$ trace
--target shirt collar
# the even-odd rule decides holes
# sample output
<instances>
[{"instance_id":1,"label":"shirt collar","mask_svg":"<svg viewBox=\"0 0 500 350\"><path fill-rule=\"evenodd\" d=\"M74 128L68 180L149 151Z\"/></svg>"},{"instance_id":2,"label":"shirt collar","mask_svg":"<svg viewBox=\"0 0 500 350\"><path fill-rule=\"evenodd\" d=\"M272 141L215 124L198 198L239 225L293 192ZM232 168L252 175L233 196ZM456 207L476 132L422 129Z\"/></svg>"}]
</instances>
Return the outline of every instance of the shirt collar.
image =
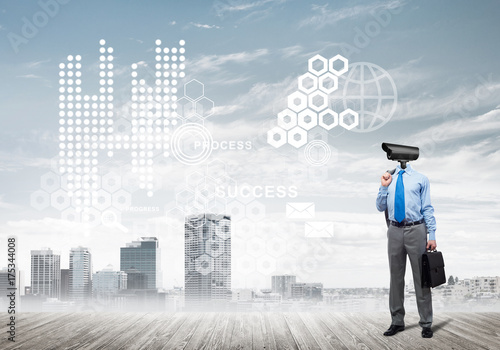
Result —
<instances>
[{"instance_id":1,"label":"shirt collar","mask_svg":"<svg viewBox=\"0 0 500 350\"><path fill-rule=\"evenodd\" d=\"M406 169L402 169L400 164L397 165L396 172L394 173L399 173L400 170L405 170L405 174L406 173L411 176L414 171L410 164L408 162L406 165Z\"/></svg>"}]
</instances>

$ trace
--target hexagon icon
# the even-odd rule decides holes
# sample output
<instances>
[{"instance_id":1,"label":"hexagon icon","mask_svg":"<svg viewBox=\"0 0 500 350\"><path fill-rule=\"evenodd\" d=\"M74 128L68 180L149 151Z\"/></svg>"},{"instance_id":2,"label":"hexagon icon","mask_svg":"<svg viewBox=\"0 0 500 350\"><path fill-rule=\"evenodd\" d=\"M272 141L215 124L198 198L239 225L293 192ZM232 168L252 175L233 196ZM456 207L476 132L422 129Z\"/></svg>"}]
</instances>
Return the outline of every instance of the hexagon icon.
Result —
<instances>
[{"instance_id":1,"label":"hexagon icon","mask_svg":"<svg viewBox=\"0 0 500 350\"><path fill-rule=\"evenodd\" d=\"M220 255L224 253L224 241L216 236L216 239L209 239L205 241L205 252L211 256L215 258L220 256Z\"/></svg>"},{"instance_id":2,"label":"hexagon icon","mask_svg":"<svg viewBox=\"0 0 500 350\"><path fill-rule=\"evenodd\" d=\"M299 77L298 80L298 85L299 89L307 94L311 93L316 90L317 90L318 86L318 79L316 76L309 72L307 72Z\"/></svg>"},{"instance_id":3,"label":"hexagon icon","mask_svg":"<svg viewBox=\"0 0 500 350\"><path fill-rule=\"evenodd\" d=\"M318 121L318 117L317 113L308 108L298 114L298 126L306 130L309 130L316 126Z\"/></svg>"},{"instance_id":4,"label":"hexagon icon","mask_svg":"<svg viewBox=\"0 0 500 350\"><path fill-rule=\"evenodd\" d=\"M227 169L226 171L227 166L225 162L218 159L216 159L209 162L206 167L208 176L209 176L214 179L221 177L227 176Z\"/></svg>"},{"instance_id":5,"label":"hexagon icon","mask_svg":"<svg viewBox=\"0 0 500 350\"><path fill-rule=\"evenodd\" d=\"M56 174L53 172L47 172L41 176L41 189L45 190L46 192L51 193L57 190L60 186L60 177Z\"/></svg>"},{"instance_id":6,"label":"hexagon icon","mask_svg":"<svg viewBox=\"0 0 500 350\"><path fill-rule=\"evenodd\" d=\"M276 260L270 256L266 255L258 260L256 264L257 271L265 275L269 275L276 271Z\"/></svg>"},{"instance_id":7,"label":"hexagon icon","mask_svg":"<svg viewBox=\"0 0 500 350\"><path fill-rule=\"evenodd\" d=\"M359 117L358 113L349 108L340 113L339 118L339 124L343 127L348 130L350 130L354 128L359 125ZM351 121L347 120L346 122L346 118L352 119Z\"/></svg>"},{"instance_id":8,"label":"hexagon icon","mask_svg":"<svg viewBox=\"0 0 500 350\"><path fill-rule=\"evenodd\" d=\"M82 213L81 220L81 221L87 225L87 226L92 227L98 226L101 222L101 213L95 208L86 208L86 210Z\"/></svg>"},{"instance_id":9,"label":"hexagon icon","mask_svg":"<svg viewBox=\"0 0 500 350\"><path fill-rule=\"evenodd\" d=\"M40 211L49 207L50 203L50 194L42 190L38 190L34 192L33 192L30 197L30 203L33 208Z\"/></svg>"},{"instance_id":10,"label":"hexagon icon","mask_svg":"<svg viewBox=\"0 0 500 350\"><path fill-rule=\"evenodd\" d=\"M308 103L309 107L318 112L324 109L328 106L328 96L324 92L317 90L319 91L315 91L308 96Z\"/></svg>"},{"instance_id":11,"label":"hexagon icon","mask_svg":"<svg viewBox=\"0 0 500 350\"><path fill-rule=\"evenodd\" d=\"M268 254L276 258L278 258L286 254L286 241L282 238L278 237L274 237L267 241L267 242L266 246Z\"/></svg>"},{"instance_id":12,"label":"hexagon icon","mask_svg":"<svg viewBox=\"0 0 500 350\"><path fill-rule=\"evenodd\" d=\"M199 172L196 171L191 173L187 176L186 181L187 186L191 188L195 188L196 186L204 181L205 177L204 175Z\"/></svg>"},{"instance_id":13,"label":"hexagon icon","mask_svg":"<svg viewBox=\"0 0 500 350\"><path fill-rule=\"evenodd\" d=\"M75 210L75 208L67 208L61 212L61 219L72 222L80 222L80 213Z\"/></svg>"},{"instance_id":14,"label":"hexagon icon","mask_svg":"<svg viewBox=\"0 0 500 350\"><path fill-rule=\"evenodd\" d=\"M330 59L329 60L329 71L334 74L338 76L342 75L343 74L348 71L348 59L340 55L337 55ZM342 68L336 69L335 66L339 67L338 66L339 62L340 63L342 64Z\"/></svg>"},{"instance_id":15,"label":"hexagon icon","mask_svg":"<svg viewBox=\"0 0 500 350\"><path fill-rule=\"evenodd\" d=\"M192 114L186 117L186 123L190 123L204 125L204 118L198 114L196 113L192 113Z\"/></svg>"},{"instance_id":16,"label":"hexagon icon","mask_svg":"<svg viewBox=\"0 0 500 350\"><path fill-rule=\"evenodd\" d=\"M277 126L267 132L267 141L268 143L276 148L278 148L284 145L287 141L287 135L286 131L281 128Z\"/></svg>"},{"instance_id":17,"label":"hexagon icon","mask_svg":"<svg viewBox=\"0 0 500 350\"><path fill-rule=\"evenodd\" d=\"M328 69L328 60L322 56L320 55L315 55L315 56L309 59L308 62L308 68L309 72L313 73L314 75L319 76L326 72Z\"/></svg>"},{"instance_id":18,"label":"hexagon icon","mask_svg":"<svg viewBox=\"0 0 500 350\"><path fill-rule=\"evenodd\" d=\"M204 118L206 118L210 116L214 113L214 102L206 97L201 98L195 102L195 110L197 114Z\"/></svg>"},{"instance_id":19,"label":"hexagon icon","mask_svg":"<svg viewBox=\"0 0 500 350\"><path fill-rule=\"evenodd\" d=\"M288 96L288 108L296 112L299 112L303 110L307 107L307 96L302 93L298 91L295 92Z\"/></svg>"},{"instance_id":20,"label":"hexagon icon","mask_svg":"<svg viewBox=\"0 0 500 350\"><path fill-rule=\"evenodd\" d=\"M124 211L130 208L131 204L131 194L128 192L122 189L120 189L112 195L112 206L117 209L123 211Z\"/></svg>"},{"instance_id":21,"label":"hexagon icon","mask_svg":"<svg viewBox=\"0 0 500 350\"><path fill-rule=\"evenodd\" d=\"M327 130L330 130L339 124L339 120L338 115L337 113L330 109L327 109L320 113L319 114L319 119L318 124Z\"/></svg>"},{"instance_id":22,"label":"hexagon icon","mask_svg":"<svg viewBox=\"0 0 500 350\"><path fill-rule=\"evenodd\" d=\"M195 261L195 270L203 275L206 275L214 271L214 267L213 258L206 254L201 254Z\"/></svg>"},{"instance_id":23,"label":"hexagon icon","mask_svg":"<svg viewBox=\"0 0 500 350\"><path fill-rule=\"evenodd\" d=\"M200 196L209 200L214 198L216 194L216 185L214 181L205 181L197 186L194 191L195 191L195 195Z\"/></svg>"},{"instance_id":24,"label":"hexagon icon","mask_svg":"<svg viewBox=\"0 0 500 350\"><path fill-rule=\"evenodd\" d=\"M185 84L184 89L184 95L187 97L191 98L192 100L196 100L204 96L204 84L195 79L192 80Z\"/></svg>"},{"instance_id":25,"label":"hexagon icon","mask_svg":"<svg viewBox=\"0 0 500 350\"><path fill-rule=\"evenodd\" d=\"M92 206L98 210L102 211L106 209L111 206L112 203L111 198L111 194L101 189L92 193Z\"/></svg>"},{"instance_id":26,"label":"hexagon icon","mask_svg":"<svg viewBox=\"0 0 500 350\"><path fill-rule=\"evenodd\" d=\"M288 134L288 143L293 146L297 148L299 148L303 146L307 143L307 131L299 127L295 127L295 128L289 131Z\"/></svg>"},{"instance_id":27,"label":"hexagon icon","mask_svg":"<svg viewBox=\"0 0 500 350\"><path fill-rule=\"evenodd\" d=\"M231 274L231 263L230 265L231 258L226 254L224 254L219 257L214 259L215 271L219 274L226 275L226 276Z\"/></svg>"},{"instance_id":28,"label":"hexagon icon","mask_svg":"<svg viewBox=\"0 0 500 350\"><path fill-rule=\"evenodd\" d=\"M237 262L236 262L238 270L241 274L245 275L255 271L255 259L249 255L245 254L245 255L238 257Z\"/></svg>"},{"instance_id":29,"label":"hexagon icon","mask_svg":"<svg viewBox=\"0 0 500 350\"><path fill-rule=\"evenodd\" d=\"M258 258L264 254L266 249L265 244L261 238L253 237L246 241L246 250L248 254L256 258Z\"/></svg>"},{"instance_id":30,"label":"hexagon icon","mask_svg":"<svg viewBox=\"0 0 500 350\"><path fill-rule=\"evenodd\" d=\"M230 225L231 221L227 220L223 220L219 221L219 226L217 230L216 231L216 235L222 239L223 240L227 240L231 235L231 227Z\"/></svg>"},{"instance_id":31,"label":"hexagon icon","mask_svg":"<svg viewBox=\"0 0 500 350\"><path fill-rule=\"evenodd\" d=\"M289 130L295 126L297 125L297 117L296 113L289 109L286 109L278 113L278 126L279 126L285 130Z\"/></svg>"},{"instance_id":32,"label":"hexagon icon","mask_svg":"<svg viewBox=\"0 0 500 350\"><path fill-rule=\"evenodd\" d=\"M63 210L67 208L71 205L71 200L66 191L60 189L51 194L51 206L58 210L62 211Z\"/></svg>"},{"instance_id":33,"label":"hexagon icon","mask_svg":"<svg viewBox=\"0 0 500 350\"><path fill-rule=\"evenodd\" d=\"M328 94L329 94L338 89L338 77L329 72L326 73L319 78L319 89L324 92Z\"/></svg>"},{"instance_id":34,"label":"hexagon icon","mask_svg":"<svg viewBox=\"0 0 500 350\"><path fill-rule=\"evenodd\" d=\"M227 211L233 221L237 221L243 219L245 216L245 205L239 201L235 199L233 199L233 200L227 203L226 208Z\"/></svg>"},{"instance_id":35,"label":"hexagon icon","mask_svg":"<svg viewBox=\"0 0 500 350\"><path fill-rule=\"evenodd\" d=\"M102 177L102 184L101 184L103 189L111 193L115 192L121 188L121 176L113 172L109 172L111 173L108 173Z\"/></svg>"},{"instance_id":36,"label":"hexagon icon","mask_svg":"<svg viewBox=\"0 0 500 350\"><path fill-rule=\"evenodd\" d=\"M176 101L176 105L177 107L175 110L177 115L183 118L186 118L190 116L194 113L195 113L195 105L193 101L189 98L185 97L181 97Z\"/></svg>"},{"instance_id":37,"label":"hexagon icon","mask_svg":"<svg viewBox=\"0 0 500 350\"><path fill-rule=\"evenodd\" d=\"M176 204L180 207L182 208L190 204L194 199L194 192L189 189L185 189L176 194Z\"/></svg>"},{"instance_id":38,"label":"hexagon icon","mask_svg":"<svg viewBox=\"0 0 500 350\"><path fill-rule=\"evenodd\" d=\"M256 200L253 201L246 205L246 217L255 222L256 222L260 221L264 219L266 215L266 208L264 204Z\"/></svg>"}]
</instances>

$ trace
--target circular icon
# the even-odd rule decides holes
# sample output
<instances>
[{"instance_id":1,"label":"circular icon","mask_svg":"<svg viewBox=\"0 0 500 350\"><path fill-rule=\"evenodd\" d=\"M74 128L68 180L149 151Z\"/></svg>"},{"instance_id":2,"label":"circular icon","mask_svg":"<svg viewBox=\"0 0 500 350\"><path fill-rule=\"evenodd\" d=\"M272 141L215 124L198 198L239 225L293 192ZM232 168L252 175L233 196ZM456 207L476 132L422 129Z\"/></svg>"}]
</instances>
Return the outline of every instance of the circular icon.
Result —
<instances>
[{"instance_id":1,"label":"circular icon","mask_svg":"<svg viewBox=\"0 0 500 350\"><path fill-rule=\"evenodd\" d=\"M307 144L304 150L304 155L306 160L310 165L315 166L321 166L327 164L330 159L331 155L331 150L328 144L321 140L313 140Z\"/></svg>"},{"instance_id":2,"label":"circular icon","mask_svg":"<svg viewBox=\"0 0 500 350\"><path fill-rule=\"evenodd\" d=\"M176 129L171 138L171 144L172 152L176 158L182 163L188 165L196 165L202 163L209 157L212 151L212 146L213 140L209 131L203 126L199 124L189 123L183 125Z\"/></svg>"},{"instance_id":3,"label":"circular icon","mask_svg":"<svg viewBox=\"0 0 500 350\"><path fill-rule=\"evenodd\" d=\"M343 82L343 90L339 97L342 101L344 109L350 108L359 113L359 125L353 128L352 131L361 132L370 132L378 129L387 123L393 115L397 106L397 88L392 78L389 73L379 66L372 63L364 62L358 62L350 65L348 75L339 77Z\"/></svg>"}]
</instances>

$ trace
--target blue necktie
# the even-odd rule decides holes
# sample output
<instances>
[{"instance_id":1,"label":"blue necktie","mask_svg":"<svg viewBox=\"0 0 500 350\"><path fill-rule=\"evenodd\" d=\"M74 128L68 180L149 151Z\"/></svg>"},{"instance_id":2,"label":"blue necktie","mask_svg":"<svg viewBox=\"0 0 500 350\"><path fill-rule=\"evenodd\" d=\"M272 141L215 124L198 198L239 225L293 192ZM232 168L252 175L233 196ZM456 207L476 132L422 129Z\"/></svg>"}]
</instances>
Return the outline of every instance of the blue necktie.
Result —
<instances>
[{"instance_id":1,"label":"blue necktie","mask_svg":"<svg viewBox=\"0 0 500 350\"><path fill-rule=\"evenodd\" d=\"M402 222L404 220L405 216L405 200L404 191L403 176L404 170L400 170L398 174L398 177L396 185L395 198L394 217L398 222Z\"/></svg>"}]
</instances>

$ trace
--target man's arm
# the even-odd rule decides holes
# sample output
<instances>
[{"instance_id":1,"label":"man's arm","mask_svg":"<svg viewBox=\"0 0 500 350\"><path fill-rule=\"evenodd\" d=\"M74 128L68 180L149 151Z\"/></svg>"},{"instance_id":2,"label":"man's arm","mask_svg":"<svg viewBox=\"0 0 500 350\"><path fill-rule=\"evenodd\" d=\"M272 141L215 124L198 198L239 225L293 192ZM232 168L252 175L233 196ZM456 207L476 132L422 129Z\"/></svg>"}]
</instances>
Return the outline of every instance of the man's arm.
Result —
<instances>
[{"instance_id":1,"label":"man's arm","mask_svg":"<svg viewBox=\"0 0 500 350\"><path fill-rule=\"evenodd\" d=\"M424 218L425 223L429 234L429 240L427 245L427 249L435 249L437 245L435 236L436 226L436 221L434 215L434 209L431 204L430 193L430 183L426 176L422 184L420 193L421 203L421 212Z\"/></svg>"},{"instance_id":2,"label":"man's arm","mask_svg":"<svg viewBox=\"0 0 500 350\"><path fill-rule=\"evenodd\" d=\"M379 211L384 211L387 209L387 205L388 187L392 180L392 177L390 173L387 172L382 175L381 180L381 186L380 186L376 201L376 206Z\"/></svg>"}]
</instances>

